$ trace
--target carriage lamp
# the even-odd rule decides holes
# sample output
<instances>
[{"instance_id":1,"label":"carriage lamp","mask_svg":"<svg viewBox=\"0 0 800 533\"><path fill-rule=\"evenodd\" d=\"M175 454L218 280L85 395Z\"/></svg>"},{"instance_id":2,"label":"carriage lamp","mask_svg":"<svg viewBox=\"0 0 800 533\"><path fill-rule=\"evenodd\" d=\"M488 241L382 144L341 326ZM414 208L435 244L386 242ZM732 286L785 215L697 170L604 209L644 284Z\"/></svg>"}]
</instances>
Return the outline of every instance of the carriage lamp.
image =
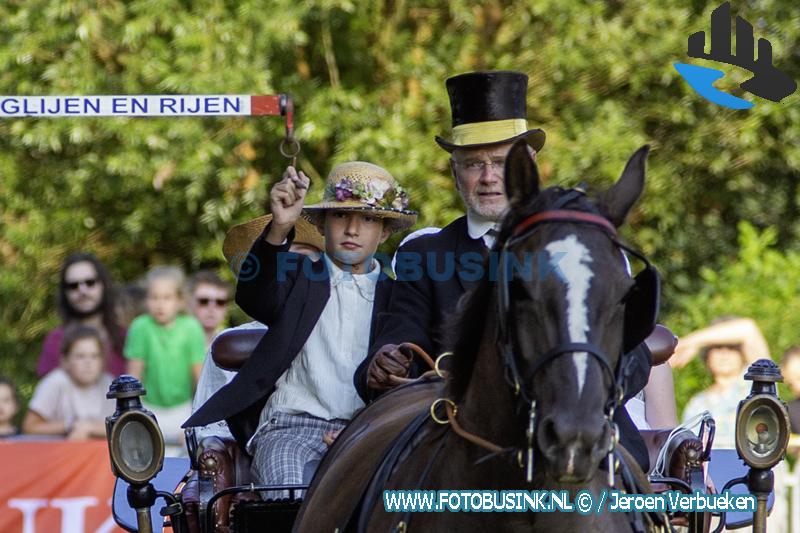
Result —
<instances>
[{"instance_id":1,"label":"carriage lamp","mask_svg":"<svg viewBox=\"0 0 800 533\"><path fill-rule=\"evenodd\" d=\"M772 360L761 359L750 365L744 379L752 381L750 394L738 404L736 423L736 443L737 453L746 464L755 469L770 469L783 459L790 435L788 411L785 403L777 396L776 383L783 381L779 367Z\"/></svg>"},{"instance_id":2,"label":"carriage lamp","mask_svg":"<svg viewBox=\"0 0 800 533\"><path fill-rule=\"evenodd\" d=\"M789 419L787 406L777 395L776 383L783 380L779 367L772 360L760 359L749 367L744 379L752 381L751 391L747 397L738 404L736 422L736 447L738 455L750 468L746 478L748 489L757 498L757 506L753 521L754 531L758 533L766 530L767 500L774 487L774 475L771 469L784 458L789 438Z\"/></svg>"},{"instance_id":3,"label":"carriage lamp","mask_svg":"<svg viewBox=\"0 0 800 533\"><path fill-rule=\"evenodd\" d=\"M165 453L163 437L154 414L142 406L140 397L146 393L138 379L128 375L122 375L113 381L106 396L116 400L116 411L106 419L106 431L112 470L115 476L129 483L127 496L129 505L136 510L139 531L143 533L151 531L150 508L155 502L157 495L156 490L150 482L162 468Z\"/></svg>"}]
</instances>

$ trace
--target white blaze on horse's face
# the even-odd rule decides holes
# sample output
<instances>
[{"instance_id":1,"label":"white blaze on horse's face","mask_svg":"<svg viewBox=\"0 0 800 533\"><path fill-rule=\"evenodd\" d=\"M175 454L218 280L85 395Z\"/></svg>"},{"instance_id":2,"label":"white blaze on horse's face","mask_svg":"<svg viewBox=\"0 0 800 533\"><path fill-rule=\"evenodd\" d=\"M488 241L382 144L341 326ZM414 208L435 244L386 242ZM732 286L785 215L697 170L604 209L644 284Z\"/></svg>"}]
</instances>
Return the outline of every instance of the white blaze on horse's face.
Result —
<instances>
[{"instance_id":1,"label":"white blaze on horse's face","mask_svg":"<svg viewBox=\"0 0 800 533\"><path fill-rule=\"evenodd\" d=\"M567 321L569 337L569 342L587 343L587 336L589 329L589 320L586 302L593 273L587 265L593 262L588 248L580 242L575 234L571 234L563 239L549 243L545 249L550 254L551 264L557 267L567 288L566 294L567 302ZM584 352L575 352L572 356L576 369L579 398L586 379L588 360L588 354Z\"/></svg>"}]
</instances>

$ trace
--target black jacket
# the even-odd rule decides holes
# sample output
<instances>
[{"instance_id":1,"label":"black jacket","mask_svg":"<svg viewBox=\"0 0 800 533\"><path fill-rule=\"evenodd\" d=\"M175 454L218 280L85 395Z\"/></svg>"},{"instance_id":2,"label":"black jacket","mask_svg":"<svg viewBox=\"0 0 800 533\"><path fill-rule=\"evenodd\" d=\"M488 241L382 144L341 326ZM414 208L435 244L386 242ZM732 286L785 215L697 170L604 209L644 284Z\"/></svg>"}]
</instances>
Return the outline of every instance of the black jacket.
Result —
<instances>
[{"instance_id":1,"label":"black jacket","mask_svg":"<svg viewBox=\"0 0 800 533\"><path fill-rule=\"evenodd\" d=\"M411 241L398 250L397 279L394 283L387 311L381 318L380 328L365 360L359 366L354 377L356 389L365 401L373 400L380 393L367 388L367 372L370 359L384 344L416 343L434 357L451 348L452 340L447 338L446 329L461 297L477 283L475 265L488 253L482 238L472 239L467 232L467 218L463 215L435 234L425 235ZM643 343L625 356L625 400L633 397L647 384L652 357L647 347ZM625 409L617 409L614 419L620 430L620 441L646 471L649 463L646 447ZM424 368L416 362L412 365L411 377L416 377Z\"/></svg>"},{"instance_id":2,"label":"black jacket","mask_svg":"<svg viewBox=\"0 0 800 533\"><path fill-rule=\"evenodd\" d=\"M250 357L230 383L218 391L184 423L184 427L202 426L225 419L234 437L243 447L257 428L262 408L273 391L276 381L289 367L304 345L321 315L330 295L330 283L325 260L314 262L304 256L289 252L289 247L294 236L293 230L283 246L273 246L264 239L270 228L269 224L254 244L248 259L255 267L251 270L242 269L236 288L236 303L249 315L269 328ZM369 333L372 340L376 318L387 305L391 287L391 279L382 272L377 283Z\"/></svg>"}]
</instances>

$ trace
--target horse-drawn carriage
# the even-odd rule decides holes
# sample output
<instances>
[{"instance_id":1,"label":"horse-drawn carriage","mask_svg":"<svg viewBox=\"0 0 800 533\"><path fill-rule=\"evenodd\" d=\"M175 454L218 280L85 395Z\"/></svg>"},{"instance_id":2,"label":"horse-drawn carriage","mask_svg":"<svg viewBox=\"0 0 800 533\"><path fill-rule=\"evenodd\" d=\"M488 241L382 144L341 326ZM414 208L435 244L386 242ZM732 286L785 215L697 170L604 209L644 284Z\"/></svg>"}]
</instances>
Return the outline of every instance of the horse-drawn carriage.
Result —
<instances>
[{"instance_id":1,"label":"horse-drawn carriage","mask_svg":"<svg viewBox=\"0 0 800 533\"><path fill-rule=\"evenodd\" d=\"M713 421L705 420L698 434L686 429L644 432L653 468L648 477L618 442L618 430L611 418L622 407L624 374L621 356L652 333L658 306L658 275L644 257L620 243L615 232L643 188L645 148L633 155L618 183L593 202L581 190L538 189L539 180L525 145L514 145L507 159L506 186L511 205L494 248L501 257L496 280L485 279L462 304L455 345L446 374L437 362L431 372L384 395L357 414L338 437L307 486L256 486L250 482L248 457L234 443L213 436L197 442L189 434L189 464L168 462L162 473L163 441L154 418L140 406L141 385L131 378L118 378L108 396L117 398L118 411L107 421L112 467L120 480L115 491L115 517L125 529L145 531L152 525L149 510L160 497L166 501L152 520L160 525L163 516L177 532L314 531L372 531L529 530L644 531L667 530L675 523L688 525L691 531L708 531L713 512L668 513L661 509L608 512L602 504L588 512L412 512L410 508L391 508L383 497L387 490L448 489L456 491L565 490L573 502L579 492L589 493L596 503L610 488L632 495L667 490L702 496L708 492L707 466L738 462L712 453ZM730 469L712 483L721 490L745 482L758 499L759 518L764 515L771 487L771 468L782 458L788 439L786 410L774 393L780 374L771 362L761 361L750 368L753 391L741 405L737 425L737 451L751 468L747 478ZM511 257L520 265L523 254L560 253L567 249L569 261L560 280L549 283L515 274ZM212 349L216 364L235 369L259 341L251 331L219 337ZM645 262L645 269L634 278L626 274L621 249ZM125 499L136 514L122 517ZM587 279L603 280L589 292ZM747 522L727 515L729 525Z\"/></svg>"}]
</instances>

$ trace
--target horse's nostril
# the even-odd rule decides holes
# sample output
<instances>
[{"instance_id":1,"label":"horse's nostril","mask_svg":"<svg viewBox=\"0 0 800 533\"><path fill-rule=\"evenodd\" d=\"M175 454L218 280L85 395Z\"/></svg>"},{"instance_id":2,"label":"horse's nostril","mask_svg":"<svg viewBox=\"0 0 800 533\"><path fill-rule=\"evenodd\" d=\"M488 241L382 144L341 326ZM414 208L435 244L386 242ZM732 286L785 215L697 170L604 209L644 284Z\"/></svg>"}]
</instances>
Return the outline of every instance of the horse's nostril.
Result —
<instances>
[{"instance_id":1,"label":"horse's nostril","mask_svg":"<svg viewBox=\"0 0 800 533\"><path fill-rule=\"evenodd\" d=\"M541 449L546 452L546 451L558 446L562 443L561 438L557 429L555 420L551 417L547 417L542 422L539 428L539 444Z\"/></svg>"}]
</instances>

